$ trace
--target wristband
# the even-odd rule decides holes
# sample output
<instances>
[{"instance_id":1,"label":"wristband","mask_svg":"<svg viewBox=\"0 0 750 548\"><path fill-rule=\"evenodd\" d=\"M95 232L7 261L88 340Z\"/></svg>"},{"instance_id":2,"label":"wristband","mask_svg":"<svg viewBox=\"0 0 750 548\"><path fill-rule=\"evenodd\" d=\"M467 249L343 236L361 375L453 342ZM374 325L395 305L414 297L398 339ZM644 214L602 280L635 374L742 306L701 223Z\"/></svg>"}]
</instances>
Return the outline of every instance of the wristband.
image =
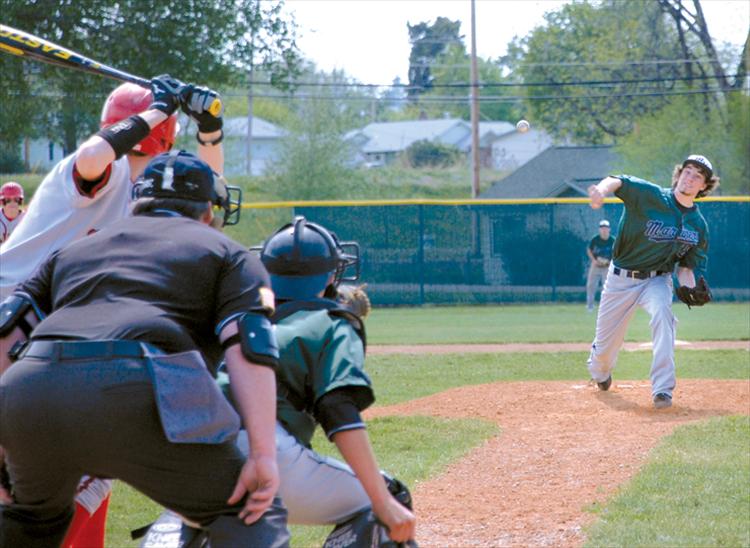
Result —
<instances>
[{"instance_id":1,"label":"wristband","mask_svg":"<svg viewBox=\"0 0 750 548\"><path fill-rule=\"evenodd\" d=\"M151 128L143 118L138 115L133 115L126 119L101 129L96 135L102 138L111 146L115 153L116 159L120 158L134 147L150 134Z\"/></svg>"},{"instance_id":2,"label":"wristband","mask_svg":"<svg viewBox=\"0 0 750 548\"><path fill-rule=\"evenodd\" d=\"M223 129L220 129L220 135L216 139L208 141L204 141L201 139L199 134L200 132L196 133L196 139L200 145L207 146L214 146L222 142L224 138L224 134Z\"/></svg>"}]
</instances>

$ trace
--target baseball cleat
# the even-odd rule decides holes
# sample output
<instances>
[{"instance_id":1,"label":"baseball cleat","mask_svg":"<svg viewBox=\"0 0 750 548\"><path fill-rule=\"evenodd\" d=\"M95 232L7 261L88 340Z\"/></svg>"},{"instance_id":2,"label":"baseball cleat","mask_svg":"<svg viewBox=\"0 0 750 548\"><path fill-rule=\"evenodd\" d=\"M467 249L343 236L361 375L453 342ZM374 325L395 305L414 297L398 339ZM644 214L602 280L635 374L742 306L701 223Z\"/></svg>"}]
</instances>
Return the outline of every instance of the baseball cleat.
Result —
<instances>
[{"instance_id":1,"label":"baseball cleat","mask_svg":"<svg viewBox=\"0 0 750 548\"><path fill-rule=\"evenodd\" d=\"M607 391L610 387L612 382L612 376L610 375L606 380L601 382L597 382L597 385L599 389L603 391Z\"/></svg>"},{"instance_id":2,"label":"baseball cleat","mask_svg":"<svg viewBox=\"0 0 750 548\"><path fill-rule=\"evenodd\" d=\"M653 402L655 409L661 409L670 407L672 404L672 396L668 394L664 393L659 393L654 396Z\"/></svg>"}]
</instances>

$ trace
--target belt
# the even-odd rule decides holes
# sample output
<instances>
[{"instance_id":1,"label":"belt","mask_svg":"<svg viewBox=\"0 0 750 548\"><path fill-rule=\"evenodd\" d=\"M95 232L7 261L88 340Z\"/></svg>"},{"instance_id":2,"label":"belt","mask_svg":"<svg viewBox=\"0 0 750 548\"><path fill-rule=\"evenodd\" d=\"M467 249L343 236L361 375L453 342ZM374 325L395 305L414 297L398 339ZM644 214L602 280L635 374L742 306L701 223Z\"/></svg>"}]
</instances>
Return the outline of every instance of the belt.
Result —
<instances>
[{"instance_id":1,"label":"belt","mask_svg":"<svg viewBox=\"0 0 750 548\"><path fill-rule=\"evenodd\" d=\"M69 341L36 340L29 343L20 357L41 358L53 358L59 360L71 360L93 358L132 357L137 358L144 357L148 351L152 350L157 353L156 349L145 343L131 340Z\"/></svg>"},{"instance_id":2,"label":"belt","mask_svg":"<svg viewBox=\"0 0 750 548\"><path fill-rule=\"evenodd\" d=\"M613 267L613 273L619 276L643 280L669 273L666 271L636 271L623 269L618 267Z\"/></svg>"}]
</instances>

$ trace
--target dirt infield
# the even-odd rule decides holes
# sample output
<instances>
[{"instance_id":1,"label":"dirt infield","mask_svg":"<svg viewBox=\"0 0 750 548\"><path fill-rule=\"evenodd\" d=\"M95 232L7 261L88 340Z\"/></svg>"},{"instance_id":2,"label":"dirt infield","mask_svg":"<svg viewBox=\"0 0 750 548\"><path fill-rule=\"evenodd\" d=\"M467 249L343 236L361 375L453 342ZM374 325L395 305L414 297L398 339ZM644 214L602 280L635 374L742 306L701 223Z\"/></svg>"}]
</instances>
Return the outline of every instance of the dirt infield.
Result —
<instances>
[{"instance_id":1,"label":"dirt infield","mask_svg":"<svg viewBox=\"0 0 750 548\"><path fill-rule=\"evenodd\" d=\"M589 351L591 343L510 343L506 344L452 344L430 345L370 345L367 350L369 355L396 354L437 354L460 353L488 353L511 352L566 352ZM689 342L677 340L675 346L679 349L705 350L724 349L739 349L750 350L750 341L703 341ZM624 351L632 351L649 350L653 345L649 343L628 342L623 345Z\"/></svg>"},{"instance_id":2,"label":"dirt infield","mask_svg":"<svg viewBox=\"0 0 750 548\"><path fill-rule=\"evenodd\" d=\"M632 477L646 460L650 450L677 426L717 416L750 413L750 381L679 380L672 409L653 410L649 382L615 380L609 392L600 392L594 384L573 381L553 382L502 382L458 388L391 406L375 407L365 412L366 419L391 415L424 415L451 418L482 418L498 423L502 432L448 467L441 475L416 485L413 491L419 521L417 541L424 547L469 546L579 546L585 539L581 529L596 517L585 509L593 503L607 501L617 487ZM472 345L457 352L478 351L490 352L507 351L551 350L544 345ZM421 353L444 353L444 347L456 352L456 345L405 347ZM748 341L719 343L707 348L748 348ZM385 347L371 347L370 353L384 353Z\"/></svg>"}]
</instances>

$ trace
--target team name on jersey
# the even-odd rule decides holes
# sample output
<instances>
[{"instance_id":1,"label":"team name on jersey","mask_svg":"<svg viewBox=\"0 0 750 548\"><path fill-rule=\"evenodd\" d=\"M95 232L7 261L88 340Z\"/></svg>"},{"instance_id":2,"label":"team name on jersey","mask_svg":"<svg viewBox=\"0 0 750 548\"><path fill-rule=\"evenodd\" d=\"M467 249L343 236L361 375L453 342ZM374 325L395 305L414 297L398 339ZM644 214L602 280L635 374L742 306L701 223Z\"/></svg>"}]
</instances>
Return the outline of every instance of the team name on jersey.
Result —
<instances>
[{"instance_id":1,"label":"team name on jersey","mask_svg":"<svg viewBox=\"0 0 750 548\"><path fill-rule=\"evenodd\" d=\"M697 245L699 241L699 235L697 231L690 230L686 228L679 229L673 226L665 226L662 221L650 220L646 223L646 227L644 234L649 240L654 242L679 241L689 245Z\"/></svg>"}]
</instances>

